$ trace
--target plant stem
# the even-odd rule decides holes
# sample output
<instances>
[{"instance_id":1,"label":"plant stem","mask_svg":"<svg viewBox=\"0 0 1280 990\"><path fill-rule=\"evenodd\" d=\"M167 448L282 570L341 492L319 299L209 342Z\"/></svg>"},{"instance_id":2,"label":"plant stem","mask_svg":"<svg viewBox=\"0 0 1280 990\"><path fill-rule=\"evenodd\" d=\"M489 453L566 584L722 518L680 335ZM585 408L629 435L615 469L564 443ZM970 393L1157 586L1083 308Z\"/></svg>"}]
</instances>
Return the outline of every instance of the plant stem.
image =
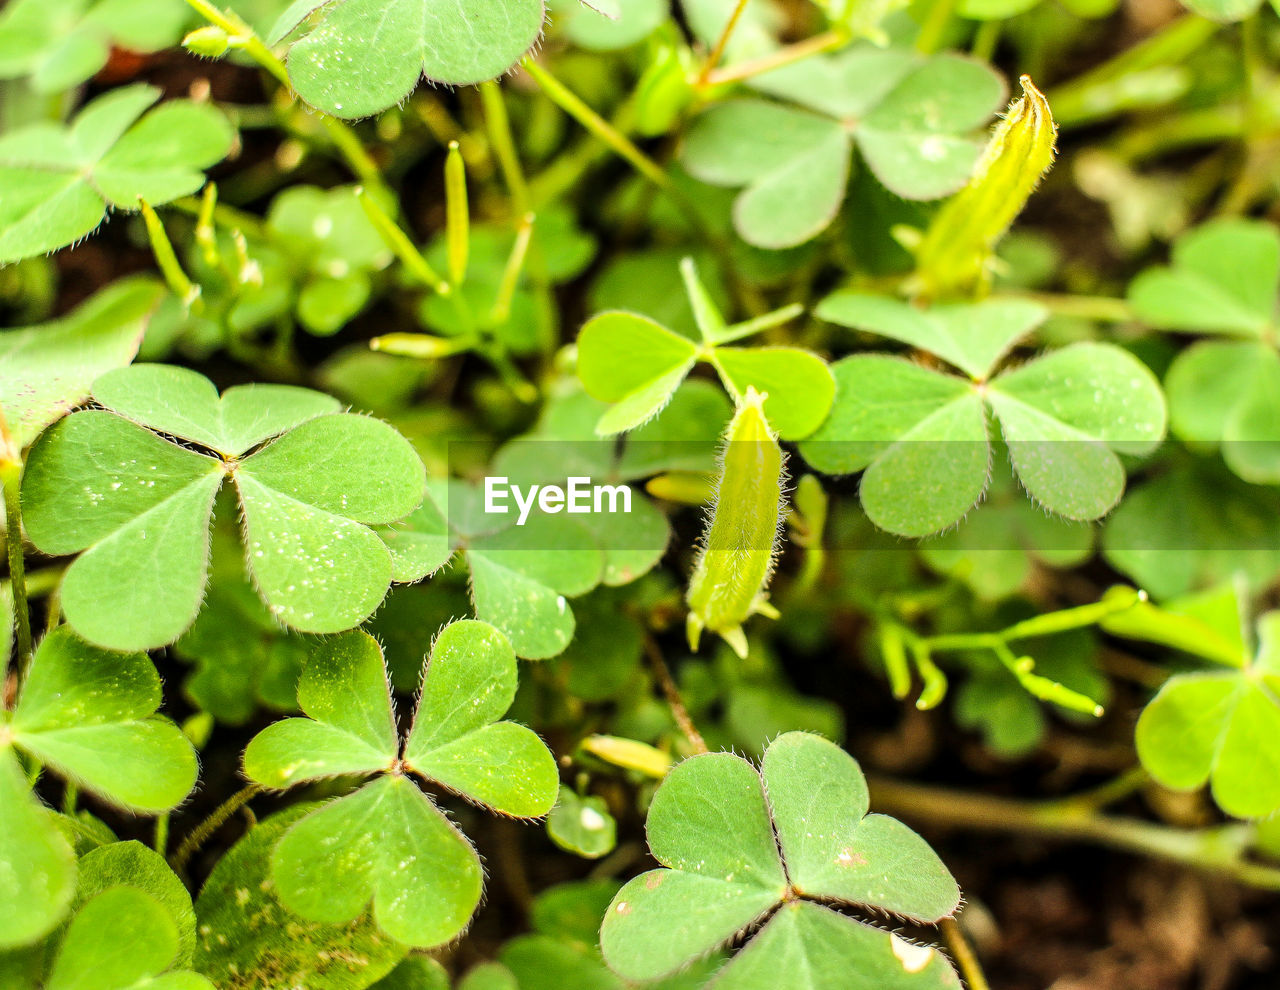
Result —
<instances>
[{"instance_id":1,"label":"plant stem","mask_svg":"<svg viewBox=\"0 0 1280 990\"><path fill-rule=\"evenodd\" d=\"M523 218L529 211L529 194L527 182L522 169L501 88L497 82L491 80L481 84L479 90L491 145L511 196L513 212L517 218Z\"/></svg>"},{"instance_id":2,"label":"plant stem","mask_svg":"<svg viewBox=\"0 0 1280 990\"><path fill-rule=\"evenodd\" d=\"M166 853L168 844L170 820L170 815L166 813L157 817L155 824L153 847L157 853L163 857Z\"/></svg>"},{"instance_id":3,"label":"plant stem","mask_svg":"<svg viewBox=\"0 0 1280 990\"><path fill-rule=\"evenodd\" d=\"M247 23L233 12L221 11L207 0L185 0L189 5L207 20L227 33L232 46L248 55L292 93L292 87L285 64L273 54ZM367 152L351 127L335 117L316 111L317 117L334 146L346 161L356 177L365 185L385 191L385 186L378 165Z\"/></svg>"},{"instance_id":4,"label":"plant stem","mask_svg":"<svg viewBox=\"0 0 1280 990\"><path fill-rule=\"evenodd\" d=\"M926 16L916 40L915 47L918 52L925 55L930 55L938 51L942 44L944 35L958 5L958 0L932 0L927 10Z\"/></svg>"},{"instance_id":5,"label":"plant stem","mask_svg":"<svg viewBox=\"0 0 1280 990\"><path fill-rule=\"evenodd\" d=\"M959 967L969 990L990 990L990 985L986 978L978 959L955 918L950 917L942 919L941 928L951 953Z\"/></svg>"},{"instance_id":6,"label":"plant stem","mask_svg":"<svg viewBox=\"0 0 1280 990\"><path fill-rule=\"evenodd\" d=\"M553 102L660 189L670 192L671 181L662 168L635 145L629 138L596 112L549 71L530 57L525 57L520 64Z\"/></svg>"},{"instance_id":7,"label":"plant stem","mask_svg":"<svg viewBox=\"0 0 1280 990\"><path fill-rule=\"evenodd\" d=\"M1045 293L999 293L991 298L1023 299L1045 306L1053 315L1076 317L1103 322L1129 322L1136 318L1127 300L1111 297Z\"/></svg>"},{"instance_id":8,"label":"plant stem","mask_svg":"<svg viewBox=\"0 0 1280 990\"><path fill-rule=\"evenodd\" d=\"M847 27L835 28L754 59L748 60L710 72L706 84L712 86L749 79L768 71L785 66L812 56L839 48L849 42L851 35Z\"/></svg>"},{"instance_id":9,"label":"plant stem","mask_svg":"<svg viewBox=\"0 0 1280 990\"><path fill-rule=\"evenodd\" d=\"M22 518L20 497L21 461L0 461L0 483L4 491L7 553L14 612L17 652L17 683L20 691L33 655L33 643L30 623L22 535Z\"/></svg>"},{"instance_id":10,"label":"plant stem","mask_svg":"<svg viewBox=\"0 0 1280 990\"><path fill-rule=\"evenodd\" d=\"M190 833L186 837L170 859L170 865L179 875L183 872L192 855L233 815L261 791L262 787L257 784L250 784L226 800Z\"/></svg>"},{"instance_id":11,"label":"plant stem","mask_svg":"<svg viewBox=\"0 0 1280 990\"><path fill-rule=\"evenodd\" d=\"M1250 861L1246 856L1251 827L1240 825L1184 830L1124 817L1099 815L1083 809L1076 798L1044 802L1026 802L874 777L869 780L873 804L881 811L922 820L933 824L1002 832L1025 833L1060 839L1075 839L1184 865L1206 872L1217 873L1257 888L1280 891L1280 868Z\"/></svg>"},{"instance_id":12,"label":"plant stem","mask_svg":"<svg viewBox=\"0 0 1280 990\"><path fill-rule=\"evenodd\" d=\"M708 748L704 740L690 716L658 645L652 636L646 635L644 641L646 654L671 709L674 719L696 754L708 753Z\"/></svg>"},{"instance_id":13,"label":"plant stem","mask_svg":"<svg viewBox=\"0 0 1280 990\"><path fill-rule=\"evenodd\" d=\"M695 83L695 88L702 89L707 87L712 72L719 64L723 58L729 41L745 10L748 0L738 0L718 39L703 65Z\"/></svg>"}]
</instances>

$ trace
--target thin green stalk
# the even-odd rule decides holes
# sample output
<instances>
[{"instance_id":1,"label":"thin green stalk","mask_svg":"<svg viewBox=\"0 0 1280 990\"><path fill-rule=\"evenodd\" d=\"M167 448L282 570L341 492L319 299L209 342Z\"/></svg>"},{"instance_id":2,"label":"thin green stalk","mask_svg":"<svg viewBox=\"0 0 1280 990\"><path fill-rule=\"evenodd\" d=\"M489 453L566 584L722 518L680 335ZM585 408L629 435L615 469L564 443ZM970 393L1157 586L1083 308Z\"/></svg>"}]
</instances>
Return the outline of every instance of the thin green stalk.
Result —
<instances>
[{"instance_id":1,"label":"thin green stalk","mask_svg":"<svg viewBox=\"0 0 1280 990\"><path fill-rule=\"evenodd\" d=\"M203 310L200 286L192 282L182 267L161 220L147 201L139 196L139 202L145 226L155 259L170 290L178 297L189 312L199 316Z\"/></svg>"},{"instance_id":2,"label":"thin green stalk","mask_svg":"<svg viewBox=\"0 0 1280 990\"><path fill-rule=\"evenodd\" d=\"M169 861L174 871L181 874L192 856L228 819L264 789L259 784L250 784L226 800L190 833L184 839Z\"/></svg>"},{"instance_id":3,"label":"thin green stalk","mask_svg":"<svg viewBox=\"0 0 1280 990\"><path fill-rule=\"evenodd\" d=\"M925 55L932 55L941 48L946 31L952 21L960 0L931 0L915 43L916 50Z\"/></svg>"},{"instance_id":4,"label":"thin green stalk","mask_svg":"<svg viewBox=\"0 0 1280 990\"><path fill-rule=\"evenodd\" d=\"M157 817L155 824L153 843L153 849L162 856L166 854L169 836L170 816L167 812Z\"/></svg>"},{"instance_id":5,"label":"thin green stalk","mask_svg":"<svg viewBox=\"0 0 1280 990\"><path fill-rule=\"evenodd\" d=\"M629 138L591 108L556 77L532 58L527 56L520 64L555 104L662 190L671 192L671 181L662 168L635 145Z\"/></svg>"},{"instance_id":6,"label":"thin green stalk","mask_svg":"<svg viewBox=\"0 0 1280 990\"><path fill-rule=\"evenodd\" d=\"M970 53L972 57L980 61L989 62L993 60L1003 28L1003 22L999 20L988 20L980 23L974 35L970 48Z\"/></svg>"},{"instance_id":7,"label":"thin green stalk","mask_svg":"<svg viewBox=\"0 0 1280 990\"><path fill-rule=\"evenodd\" d=\"M446 238L450 285L460 287L465 280L469 253L469 227L470 219L467 190L466 171L458 142L454 141L449 144L445 166L446 212Z\"/></svg>"},{"instance_id":8,"label":"thin green stalk","mask_svg":"<svg viewBox=\"0 0 1280 990\"><path fill-rule=\"evenodd\" d=\"M14 612L17 653L17 677L20 691L33 655L33 641L31 632L22 538L22 517L20 497L21 461L0 460L0 483L3 487L5 505L7 553Z\"/></svg>"},{"instance_id":9,"label":"thin green stalk","mask_svg":"<svg viewBox=\"0 0 1280 990\"><path fill-rule=\"evenodd\" d=\"M491 80L481 84L479 90L491 145L511 196L512 209L518 219L529 212L529 194L527 182L522 169L501 87L496 81Z\"/></svg>"},{"instance_id":10,"label":"thin green stalk","mask_svg":"<svg viewBox=\"0 0 1280 990\"><path fill-rule=\"evenodd\" d=\"M713 48L705 61L694 86L700 89L707 86L712 72L719 64L723 58L729 41L745 10L749 0L738 0L731 14Z\"/></svg>"},{"instance_id":11,"label":"thin green stalk","mask_svg":"<svg viewBox=\"0 0 1280 990\"><path fill-rule=\"evenodd\" d=\"M355 194L367 216L383 238L384 242L410 273L426 286L442 296L451 294L451 288L434 270L408 236L384 210L374 197L362 188L357 188Z\"/></svg>"},{"instance_id":12,"label":"thin green stalk","mask_svg":"<svg viewBox=\"0 0 1280 990\"><path fill-rule=\"evenodd\" d=\"M949 949L961 972L968 990L992 990L976 955L955 918L942 918L941 927Z\"/></svg>"},{"instance_id":13,"label":"thin green stalk","mask_svg":"<svg viewBox=\"0 0 1280 990\"><path fill-rule=\"evenodd\" d=\"M504 270L498 293L493 306L491 315L495 323L505 323L509 317L512 303L527 257L536 219L533 213L526 213L517 230L515 241Z\"/></svg>"},{"instance_id":14,"label":"thin green stalk","mask_svg":"<svg viewBox=\"0 0 1280 990\"><path fill-rule=\"evenodd\" d=\"M998 293L993 295L992 299L1020 299L1038 303L1048 309L1053 315L1075 317L1103 322L1130 322L1136 318L1127 300L1113 297L1044 293Z\"/></svg>"},{"instance_id":15,"label":"thin green stalk","mask_svg":"<svg viewBox=\"0 0 1280 990\"><path fill-rule=\"evenodd\" d=\"M714 86L746 80L761 74L844 46L851 40L852 35L848 27L841 26L784 47L762 56L712 71L708 76L707 85Z\"/></svg>"},{"instance_id":16,"label":"thin green stalk","mask_svg":"<svg viewBox=\"0 0 1280 990\"><path fill-rule=\"evenodd\" d=\"M78 787L73 781L67 780L64 787L62 806L62 813L67 816L74 816L78 803Z\"/></svg>"}]
</instances>

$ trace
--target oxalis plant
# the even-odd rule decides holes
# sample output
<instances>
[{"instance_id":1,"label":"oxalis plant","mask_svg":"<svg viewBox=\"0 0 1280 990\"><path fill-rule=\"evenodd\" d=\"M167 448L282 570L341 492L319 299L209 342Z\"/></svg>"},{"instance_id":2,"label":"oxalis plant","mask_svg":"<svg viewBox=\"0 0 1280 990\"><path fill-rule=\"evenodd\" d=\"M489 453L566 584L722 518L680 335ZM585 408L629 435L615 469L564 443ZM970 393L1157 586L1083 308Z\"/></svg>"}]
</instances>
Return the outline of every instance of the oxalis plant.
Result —
<instances>
[{"instance_id":1,"label":"oxalis plant","mask_svg":"<svg viewBox=\"0 0 1280 990\"><path fill-rule=\"evenodd\" d=\"M1212 941L1207 931L1264 931L1280 876L1280 356L1274 126L1280 29L1270 5L1200 0L1137 26L1107 0L811 0L232 0L13 0L0 11L0 458L6 567L0 585L0 987L16 990L534 990L572 988L874 990L1094 984L1179 986L1210 971L1223 989L1274 983L1274 960ZM1168 930L1161 904L1125 892L1176 886L1191 918L1214 913L1194 953L1112 949L1107 932ZM1019 883L1029 874L1069 907L1050 917ZM1201 873L1264 893L1207 898ZM1064 843L1117 883L1101 894ZM1063 916L1090 921L1055 950Z\"/></svg>"}]
</instances>

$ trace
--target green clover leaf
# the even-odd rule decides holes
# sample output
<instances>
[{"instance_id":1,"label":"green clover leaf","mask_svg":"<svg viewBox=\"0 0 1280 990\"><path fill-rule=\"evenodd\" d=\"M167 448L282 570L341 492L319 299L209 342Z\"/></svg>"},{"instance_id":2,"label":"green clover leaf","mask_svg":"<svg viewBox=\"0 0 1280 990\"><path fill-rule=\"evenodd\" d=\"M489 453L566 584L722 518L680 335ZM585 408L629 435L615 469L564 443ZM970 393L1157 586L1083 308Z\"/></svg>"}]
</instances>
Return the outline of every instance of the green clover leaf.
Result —
<instances>
[{"instance_id":1,"label":"green clover leaf","mask_svg":"<svg viewBox=\"0 0 1280 990\"><path fill-rule=\"evenodd\" d=\"M745 188L734 203L734 227L747 243L770 249L793 247L814 238L832 222L844 199L853 147L857 147L876 178L893 193L909 199L934 200L963 186L975 163L981 146L967 134L987 121L1005 98L1000 79L983 64L955 55L940 55L926 60L906 51L859 44L836 56L811 58L762 74L751 82L755 89L791 102L785 104L756 99L734 100L714 107L696 121L685 144L682 160L691 175L713 185Z\"/></svg>"},{"instance_id":2,"label":"green clover leaf","mask_svg":"<svg viewBox=\"0 0 1280 990\"><path fill-rule=\"evenodd\" d=\"M36 942L51 931L64 916L74 896L76 880L76 858L70 843L62 830L55 825L55 815L34 796L22 767L8 744L0 748L0 950L22 947ZM0 715L0 739L5 739L12 730L7 723L8 712Z\"/></svg>"},{"instance_id":3,"label":"green clover leaf","mask_svg":"<svg viewBox=\"0 0 1280 990\"><path fill-rule=\"evenodd\" d=\"M139 53L155 52L177 43L190 12L164 0L12 0L0 18L0 80L28 76L33 91L52 94L84 83L106 65L113 46Z\"/></svg>"},{"instance_id":4,"label":"green clover leaf","mask_svg":"<svg viewBox=\"0 0 1280 990\"><path fill-rule=\"evenodd\" d=\"M882 354L856 354L834 364L838 392L831 415L821 428L801 444L801 455L818 470L835 474L865 470L860 491L864 509L876 525L902 536L926 536L958 522L981 499L989 484L991 447L987 424L988 411L998 420L1015 474L1030 496L1049 512L1077 521L1100 518L1118 503L1126 475L1116 453L1141 454L1153 449L1164 435L1166 412L1159 385L1144 364L1116 346L1089 342L1073 345L989 378L993 368L1012 343L1032 328L1043 311L995 302L968 306L937 307L922 319L905 304L833 297L832 316L915 345L939 349L959 366L971 368L968 380Z\"/></svg>"},{"instance_id":5,"label":"green clover leaf","mask_svg":"<svg viewBox=\"0 0 1280 990\"><path fill-rule=\"evenodd\" d=\"M1108 520L1102 535L1102 551L1107 562L1158 598L1170 598L1216 582L1240 577L1251 589L1267 586L1280 570L1280 495L1273 489L1250 485L1225 469L1220 462L1198 459L1185 461L1143 481L1129 493Z\"/></svg>"},{"instance_id":6,"label":"green clover leaf","mask_svg":"<svg viewBox=\"0 0 1280 990\"><path fill-rule=\"evenodd\" d=\"M480 900L484 876L473 846L407 775L414 774L500 813L522 818L545 816L556 802L558 776L554 759L539 738L523 725L499 720L514 700L517 681L516 657L502 633L485 623L466 620L447 625L435 642L424 676L413 724L400 746L381 650L371 637L357 630L329 641L324 656L315 656L306 664L299 686L299 705L308 716L275 723L253 739L245 753L245 775L269 787L286 787L331 776L356 774L372 778L355 792L324 805L295 823L282 837L272 856L272 875L282 904L308 919L332 925L352 921L372 900L374 916L381 930L406 945L425 947L445 943L464 930Z\"/></svg>"},{"instance_id":7,"label":"green clover leaf","mask_svg":"<svg viewBox=\"0 0 1280 990\"><path fill-rule=\"evenodd\" d=\"M613 898L600 933L605 962L624 979L641 980L663 976L726 943L742 930L765 923L715 978L716 987L752 987L767 984L766 973L788 972L801 988L959 987L958 979L945 958L933 948L912 944L840 914L823 904L855 904L930 923L951 915L959 904L959 890L946 868L923 840L893 818L869 814L866 783L855 761L832 743L805 733L787 733L766 748L760 771L732 753L705 754L686 760L670 772L654 796L647 822L650 849L663 867L634 878Z\"/></svg>"},{"instance_id":8,"label":"green clover leaf","mask_svg":"<svg viewBox=\"0 0 1280 990\"><path fill-rule=\"evenodd\" d=\"M105 372L128 364L136 354L148 321L163 295L160 284L148 279L132 278L113 283L62 319L37 326L0 332L0 460L14 460L48 426L88 399L93 381Z\"/></svg>"},{"instance_id":9,"label":"green clover leaf","mask_svg":"<svg viewBox=\"0 0 1280 990\"><path fill-rule=\"evenodd\" d=\"M194 972L172 969L179 957L180 934L167 906L152 895L134 886L118 885L108 888L89 899L74 916L63 935L49 977L43 985L50 990L213 990L213 984Z\"/></svg>"},{"instance_id":10,"label":"green clover leaf","mask_svg":"<svg viewBox=\"0 0 1280 990\"><path fill-rule=\"evenodd\" d=\"M1176 790L1195 790L1209 783L1214 800L1226 813L1241 818L1263 818L1280 809L1280 612L1269 612L1258 618L1258 650L1252 658L1242 654L1235 670L1176 675L1164 685L1139 718L1135 737L1139 758L1156 781Z\"/></svg>"},{"instance_id":11,"label":"green clover leaf","mask_svg":"<svg viewBox=\"0 0 1280 990\"><path fill-rule=\"evenodd\" d=\"M210 105L178 100L168 101L142 116L161 94L157 88L140 84L109 91L84 107L70 126L43 122L18 128L0 138L0 263L12 262L64 247L94 232L111 209L138 211L140 197L154 206L193 193L205 185L203 170L223 159L230 150L236 134L224 115Z\"/></svg>"},{"instance_id":12,"label":"green clover leaf","mask_svg":"<svg viewBox=\"0 0 1280 990\"><path fill-rule=\"evenodd\" d=\"M146 655L109 653L81 641L65 626L45 636L36 652L29 675L7 725L7 742L103 799L135 812L161 812L175 807L188 795L197 777L196 758L189 742L171 722L155 714L161 700L160 678Z\"/></svg>"},{"instance_id":13,"label":"green clover leaf","mask_svg":"<svg viewBox=\"0 0 1280 990\"><path fill-rule=\"evenodd\" d=\"M1196 343L1181 353L1171 365L1166 378L1172 431L1186 441L1220 449L1230 469L1248 482L1280 485L1280 339L1276 315L1277 286L1280 281L1280 235L1273 226L1257 221L1232 219L1210 222L1185 234L1174 247L1171 267L1152 268L1140 274L1130 287L1129 298L1139 318L1159 328L1234 338Z\"/></svg>"},{"instance_id":14,"label":"green clover leaf","mask_svg":"<svg viewBox=\"0 0 1280 990\"><path fill-rule=\"evenodd\" d=\"M706 361L715 368L729 394L739 399L751 388L766 396L764 410L770 423L783 439L801 439L817 429L831 408L835 390L831 370L816 354L794 347L737 348L724 345L786 321L799 314L793 306L741 323L728 325L712 297L698 277L693 261L687 258L680 264L702 346L645 316L625 311L606 311L585 323L578 337L578 375L590 396L613 404L599 419L595 432L604 437L635 429L660 413L697 362Z\"/></svg>"},{"instance_id":15,"label":"green clover leaf","mask_svg":"<svg viewBox=\"0 0 1280 990\"><path fill-rule=\"evenodd\" d=\"M414 450L393 428L370 418L336 412L338 401L322 394L288 386L254 385L234 387L219 397L211 382L193 371L160 365L138 365L107 374L94 385L94 399L115 412L92 410L76 413L46 433L31 451L22 487L28 534L39 550L56 555L80 553L63 582L62 605L69 622L90 641L115 649L149 649L172 643L190 626L199 610L208 576L209 522L215 496L228 477L235 485L242 514L249 574L275 618L304 632L337 632L362 622L384 598L393 576L391 553L367 524L385 524L403 517L422 501L424 470ZM200 452L162 438L158 432L202 447Z\"/></svg>"},{"instance_id":16,"label":"green clover leaf","mask_svg":"<svg viewBox=\"0 0 1280 990\"><path fill-rule=\"evenodd\" d=\"M316 25L290 46L287 62L290 80L301 97L316 108L339 117L352 119L376 114L407 98L424 75L431 82L453 85L470 85L500 76L534 45L541 33L545 12L542 0L296 0L279 18L267 39L271 45L283 40L314 14Z\"/></svg>"},{"instance_id":17,"label":"green clover leaf","mask_svg":"<svg viewBox=\"0 0 1280 990\"><path fill-rule=\"evenodd\" d=\"M199 925L194 967L220 986L304 986L311 990L344 990L379 979L393 969L408 950L379 930L367 911L347 923L331 925L309 920L290 911L281 903L270 867L272 854L281 838L294 824L321 806L310 802L290 807L261 821L218 860L195 904Z\"/></svg>"}]
</instances>

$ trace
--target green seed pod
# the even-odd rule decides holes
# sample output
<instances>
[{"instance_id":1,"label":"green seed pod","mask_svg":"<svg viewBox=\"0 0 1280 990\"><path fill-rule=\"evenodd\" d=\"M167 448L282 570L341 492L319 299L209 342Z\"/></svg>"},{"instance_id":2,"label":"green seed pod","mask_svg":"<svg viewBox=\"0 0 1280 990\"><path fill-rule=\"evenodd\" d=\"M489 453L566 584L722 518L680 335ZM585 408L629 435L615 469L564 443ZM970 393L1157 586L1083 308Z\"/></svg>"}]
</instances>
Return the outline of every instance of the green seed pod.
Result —
<instances>
[{"instance_id":1,"label":"green seed pod","mask_svg":"<svg viewBox=\"0 0 1280 990\"><path fill-rule=\"evenodd\" d=\"M990 263L997 245L1054 161L1057 128L1047 101L1026 75L1020 77L1024 96L1013 102L1003 120L999 121L969 183L937 212L916 251L917 271L913 280L916 293L929 299L967 298L985 293L990 277Z\"/></svg>"},{"instance_id":2,"label":"green seed pod","mask_svg":"<svg viewBox=\"0 0 1280 990\"><path fill-rule=\"evenodd\" d=\"M781 495L784 478L784 455L763 413L764 396L748 387L726 432L721 458L721 472L710 523L689 585L687 632L690 648L696 651L704 628L722 636L740 657L746 658L747 644L742 625L754 612L776 617L778 613L768 604L765 589L772 573L779 544L782 516Z\"/></svg>"},{"instance_id":3,"label":"green seed pod","mask_svg":"<svg viewBox=\"0 0 1280 990\"><path fill-rule=\"evenodd\" d=\"M182 45L189 51L198 56L216 58L225 54L229 46L229 35L221 28L213 25L209 25L194 30L188 33L183 40Z\"/></svg>"}]
</instances>

